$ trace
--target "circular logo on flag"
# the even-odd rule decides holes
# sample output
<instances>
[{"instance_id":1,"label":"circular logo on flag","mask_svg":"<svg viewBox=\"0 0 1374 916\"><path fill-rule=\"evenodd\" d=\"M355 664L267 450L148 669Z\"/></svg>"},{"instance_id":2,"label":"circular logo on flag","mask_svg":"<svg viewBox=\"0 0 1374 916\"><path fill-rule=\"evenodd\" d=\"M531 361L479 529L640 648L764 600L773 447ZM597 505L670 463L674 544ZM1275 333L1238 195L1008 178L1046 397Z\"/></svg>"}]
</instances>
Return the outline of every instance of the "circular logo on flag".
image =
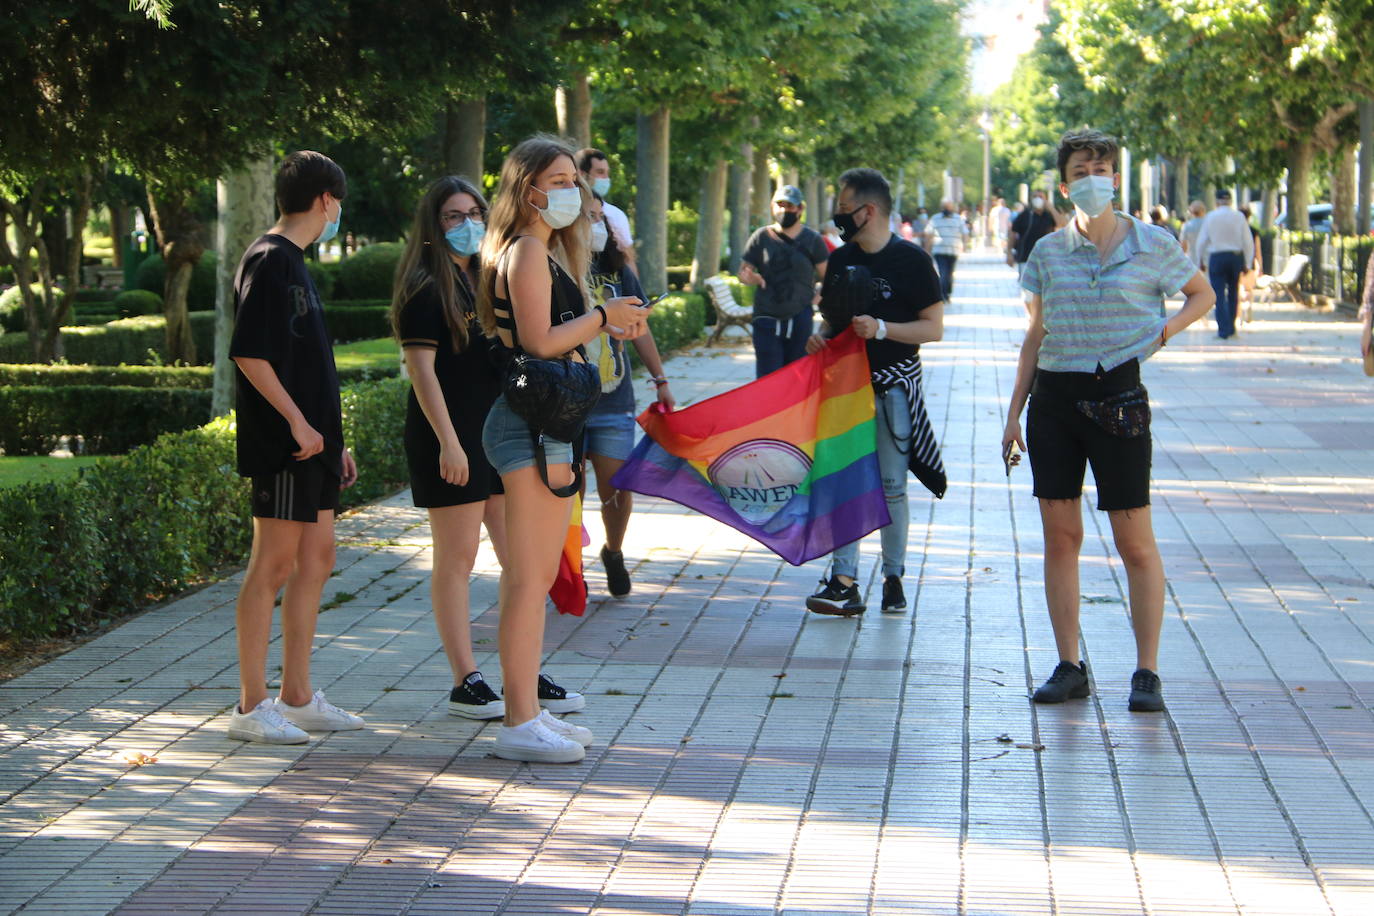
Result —
<instances>
[{"instance_id":1,"label":"circular logo on flag","mask_svg":"<svg viewBox=\"0 0 1374 916\"><path fill-rule=\"evenodd\" d=\"M811 460L803 451L790 443L773 439L755 439L732 447L710 464L707 471L711 483L735 511L744 519L753 524L762 524L768 521L794 496L810 470Z\"/></svg>"}]
</instances>

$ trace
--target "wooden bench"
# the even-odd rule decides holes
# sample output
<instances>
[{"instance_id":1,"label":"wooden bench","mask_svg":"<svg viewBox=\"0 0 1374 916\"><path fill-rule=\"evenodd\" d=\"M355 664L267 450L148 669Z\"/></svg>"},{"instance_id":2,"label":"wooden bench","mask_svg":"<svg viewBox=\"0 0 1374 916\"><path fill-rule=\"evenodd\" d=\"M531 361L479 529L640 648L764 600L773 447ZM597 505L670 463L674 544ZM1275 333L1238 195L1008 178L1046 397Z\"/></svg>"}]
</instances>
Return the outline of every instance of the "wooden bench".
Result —
<instances>
[{"instance_id":1,"label":"wooden bench","mask_svg":"<svg viewBox=\"0 0 1374 916\"><path fill-rule=\"evenodd\" d=\"M724 332L729 326L736 325L749 330L752 322L752 309L742 306L735 300L730 284L724 276L717 275L705 279L707 292L716 313L716 322L714 330L707 342L708 347L721 338Z\"/></svg>"}]
</instances>

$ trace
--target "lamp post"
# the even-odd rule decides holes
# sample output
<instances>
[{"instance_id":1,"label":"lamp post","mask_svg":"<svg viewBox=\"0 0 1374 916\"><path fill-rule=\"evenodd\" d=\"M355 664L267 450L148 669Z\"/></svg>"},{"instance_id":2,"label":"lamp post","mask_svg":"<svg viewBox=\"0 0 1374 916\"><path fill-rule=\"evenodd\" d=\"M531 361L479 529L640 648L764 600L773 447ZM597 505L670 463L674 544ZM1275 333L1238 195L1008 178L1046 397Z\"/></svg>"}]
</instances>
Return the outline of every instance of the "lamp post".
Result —
<instances>
[{"instance_id":1,"label":"lamp post","mask_svg":"<svg viewBox=\"0 0 1374 916\"><path fill-rule=\"evenodd\" d=\"M983 193L982 214L983 230L982 234L985 247L990 247L992 229L990 217L990 131L993 122L990 113L985 109L980 116L977 123L981 130L983 146Z\"/></svg>"}]
</instances>

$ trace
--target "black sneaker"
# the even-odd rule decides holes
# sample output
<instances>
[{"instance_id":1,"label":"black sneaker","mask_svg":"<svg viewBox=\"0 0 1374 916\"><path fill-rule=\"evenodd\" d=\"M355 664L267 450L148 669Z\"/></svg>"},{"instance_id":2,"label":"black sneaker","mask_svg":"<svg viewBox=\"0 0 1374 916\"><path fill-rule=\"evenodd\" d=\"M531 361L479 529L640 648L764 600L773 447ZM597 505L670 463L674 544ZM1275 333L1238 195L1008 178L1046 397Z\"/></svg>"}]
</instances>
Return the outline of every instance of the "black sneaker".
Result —
<instances>
[{"instance_id":1,"label":"black sneaker","mask_svg":"<svg viewBox=\"0 0 1374 916\"><path fill-rule=\"evenodd\" d=\"M1071 698L1084 698L1089 696L1090 692L1087 667L1085 662L1081 662L1077 665L1066 661L1061 661L1047 680L1034 694L1032 698L1035 703L1050 704L1061 703Z\"/></svg>"},{"instance_id":2,"label":"black sneaker","mask_svg":"<svg viewBox=\"0 0 1374 916\"><path fill-rule=\"evenodd\" d=\"M1134 672L1131 679L1131 690L1128 703L1129 711L1157 712L1164 710L1164 702L1162 698L1160 677L1149 669L1142 668Z\"/></svg>"},{"instance_id":3,"label":"black sneaker","mask_svg":"<svg viewBox=\"0 0 1374 916\"><path fill-rule=\"evenodd\" d=\"M608 590L612 596L621 597L630 593L632 586L630 577L624 563L623 553L619 551L612 551L607 547L603 546L600 556L607 579Z\"/></svg>"},{"instance_id":4,"label":"black sneaker","mask_svg":"<svg viewBox=\"0 0 1374 916\"><path fill-rule=\"evenodd\" d=\"M900 577L895 575L891 575L884 578L882 593L882 600L881 611L886 612L894 612L904 610L907 606L905 595Z\"/></svg>"},{"instance_id":5,"label":"black sneaker","mask_svg":"<svg viewBox=\"0 0 1374 916\"><path fill-rule=\"evenodd\" d=\"M485 720L503 717L505 713L505 705L503 699L492 690L479 671L474 671L465 678L462 683L452 688L449 697L449 714L470 719Z\"/></svg>"},{"instance_id":6,"label":"black sneaker","mask_svg":"<svg viewBox=\"0 0 1374 916\"><path fill-rule=\"evenodd\" d=\"M846 586L842 585L837 576L832 576L829 581L821 580L821 589L806 599L807 610L821 614L846 617L861 614L866 610L856 582Z\"/></svg>"},{"instance_id":7,"label":"black sneaker","mask_svg":"<svg viewBox=\"0 0 1374 916\"><path fill-rule=\"evenodd\" d=\"M586 706L585 696L574 691L569 691L553 682L547 675L540 673L538 681L538 698L540 706L554 714L562 714L579 711Z\"/></svg>"}]
</instances>

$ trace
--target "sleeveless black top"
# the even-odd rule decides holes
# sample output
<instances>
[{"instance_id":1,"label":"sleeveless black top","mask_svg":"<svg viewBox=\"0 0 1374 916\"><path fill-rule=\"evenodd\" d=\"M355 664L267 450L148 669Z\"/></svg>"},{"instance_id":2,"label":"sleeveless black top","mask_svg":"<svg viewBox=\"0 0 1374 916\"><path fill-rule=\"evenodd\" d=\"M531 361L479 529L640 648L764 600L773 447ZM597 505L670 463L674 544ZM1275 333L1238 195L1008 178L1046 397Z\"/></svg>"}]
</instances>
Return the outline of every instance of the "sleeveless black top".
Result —
<instances>
[{"instance_id":1,"label":"sleeveless black top","mask_svg":"<svg viewBox=\"0 0 1374 916\"><path fill-rule=\"evenodd\" d=\"M586 313L586 304L578 284L553 257L548 256L551 275L550 326L556 326L575 319ZM520 349L518 334L507 285L507 297L493 294L493 309L496 327L510 332L513 347L505 347L498 334L496 340L503 349ZM583 348L579 346L577 351L581 352Z\"/></svg>"}]
</instances>

